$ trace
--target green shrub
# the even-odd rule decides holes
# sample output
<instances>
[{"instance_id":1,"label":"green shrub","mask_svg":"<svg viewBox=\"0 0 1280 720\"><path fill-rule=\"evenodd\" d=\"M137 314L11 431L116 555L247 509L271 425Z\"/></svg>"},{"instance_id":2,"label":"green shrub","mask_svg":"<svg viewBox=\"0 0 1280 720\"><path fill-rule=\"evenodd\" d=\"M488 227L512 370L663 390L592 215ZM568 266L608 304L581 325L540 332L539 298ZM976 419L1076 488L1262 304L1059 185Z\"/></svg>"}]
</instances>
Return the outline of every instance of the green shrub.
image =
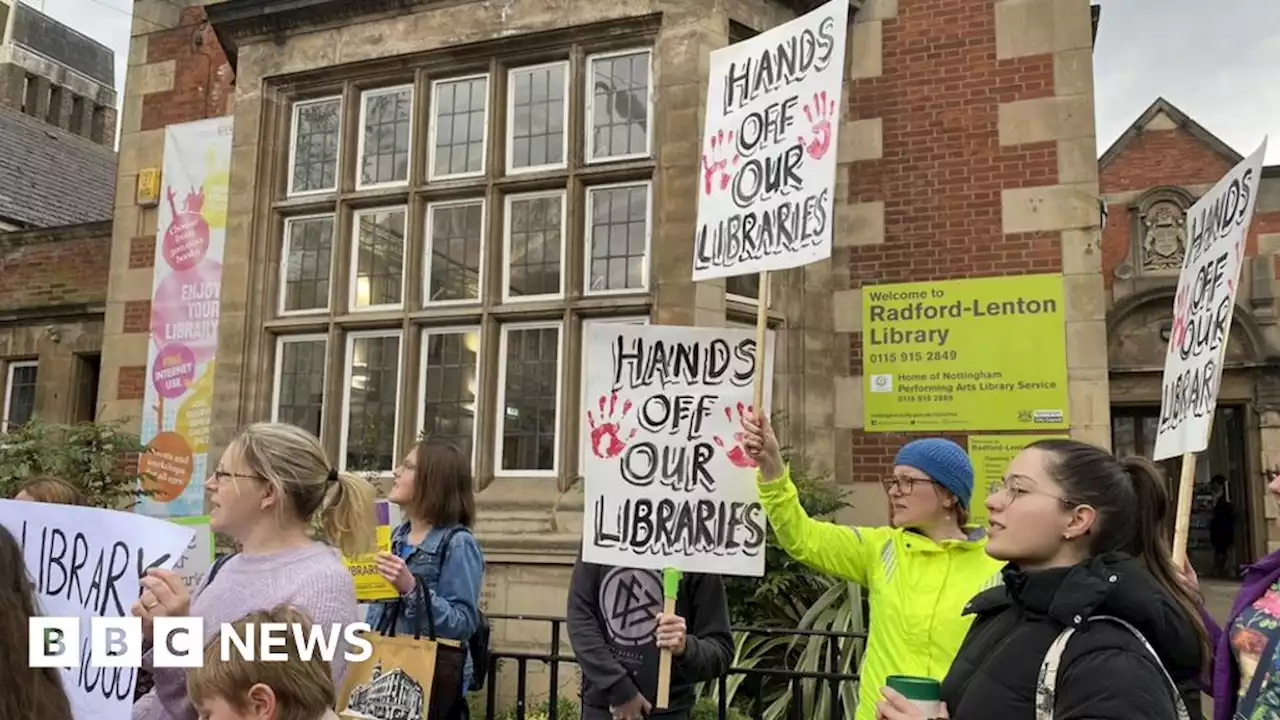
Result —
<instances>
[{"instance_id":1,"label":"green shrub","mask_svg":"<svg viewBox=\"0 0 1280 720\"><path fill-rule=\"evenodd\" d=\"M0 497L11 498L28 478L40 475L49 475L73 484L82 492L90 506L123 509L131 508L149 494L141 489L137 458L145 449L137 435L125 430L123 421L82 423L73 425L53 424L33 420L0 436Z\"/></svg>"}]
</instances>

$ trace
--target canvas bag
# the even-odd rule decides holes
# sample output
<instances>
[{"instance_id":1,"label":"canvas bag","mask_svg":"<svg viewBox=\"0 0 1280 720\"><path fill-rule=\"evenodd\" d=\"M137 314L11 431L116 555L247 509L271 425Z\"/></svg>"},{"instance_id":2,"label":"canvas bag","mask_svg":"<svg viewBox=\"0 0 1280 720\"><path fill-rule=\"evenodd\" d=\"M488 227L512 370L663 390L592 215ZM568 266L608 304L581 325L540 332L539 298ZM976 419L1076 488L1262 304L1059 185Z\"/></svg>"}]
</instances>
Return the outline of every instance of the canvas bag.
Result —
<instances>
[{"instance_id":1,"label":"canvas bag","mask_svg":"<svg viewBox=\"0 0 1280 720\"><path fill-rule=\"evenodd\" d=\"M369 659L348 665L337 703L338 712L380 720L401 720L412 718L447 720L456 717L464 702L461 688L466 652L459 642L437 638L435 620L426 597L421 597L427 610L427 634L424 638L420 629L411 636L394 634L401 606L401 601L393 601L378 626L365 637L373 645ZM423 578L418 578L415 593L425 594Z\"/></svg>"},{"instance_id":2,"label":"canvas bag","mask_svg":"<svg viewBox=\"0 0 1280 720\"><path fill-rule=\"evenodd\" d=\"M1055 640L1045 655L1040 668L1036 691L1036 720L1053 720L1056 697L1056 682L1059 665L1068 642L1077 629L1069 626ZM1190 720L1189 714L1176 684L1169 675L1158 655L1140 631L1124 620L1111 616L1094 616L1089 621L1106 621L1118 623L1124 627L1136 637L1151 656L1164 674L1174 699L1176 712L1178 720Z\"/></svg>"}]
</instances>

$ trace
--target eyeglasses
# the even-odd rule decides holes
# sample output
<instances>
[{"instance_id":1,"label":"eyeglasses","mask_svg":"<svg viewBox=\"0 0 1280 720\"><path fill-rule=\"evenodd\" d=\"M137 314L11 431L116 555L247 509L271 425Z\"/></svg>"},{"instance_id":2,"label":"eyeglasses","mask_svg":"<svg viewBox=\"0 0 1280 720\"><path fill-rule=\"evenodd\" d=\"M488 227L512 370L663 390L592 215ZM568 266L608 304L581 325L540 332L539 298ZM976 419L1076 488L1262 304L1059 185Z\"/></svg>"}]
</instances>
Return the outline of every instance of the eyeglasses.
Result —
<instances>
[{"instance_id":1,"label":"eyeglasses","mask_svg":"<svg viewBox=\"0 0 1280 720\"><path fill-rule=\"evenodd\" d=\"M885 492L888 493L891 489L896 490L899 495L906 496L911 495L916 484L929 484L933 482L929 479L906 476L892 476L881 481Z\"/></svg>"},{"instance_id":2,"label":"eyeglasses","mask_svg":"<svg viewBox=\"0 0 1280 720\"><path fill-rule=\"evenodd\" d=\"M249 474L243 474L235 473L219 470L215 470L210 479L215 483L220 484L227 480L241 479L256 480L264 480L260 476Z\"/></svg>"},{"instance_id":3,"label":"eyeglasses","mask_svg":"<svg viewBox=\"0 0 1280 720\"><path fill-rule=\"evenodd\" d=\"M1037 494L1052 498L1069 507L1074 507L1084 504L1035 488L1032 480L1022 476L1014 475L991 482L988 486L988 498L994 498L1003 495L1006 506L1012 505L1019 497L1032 494Z\"/></svg>"}]
</instances>

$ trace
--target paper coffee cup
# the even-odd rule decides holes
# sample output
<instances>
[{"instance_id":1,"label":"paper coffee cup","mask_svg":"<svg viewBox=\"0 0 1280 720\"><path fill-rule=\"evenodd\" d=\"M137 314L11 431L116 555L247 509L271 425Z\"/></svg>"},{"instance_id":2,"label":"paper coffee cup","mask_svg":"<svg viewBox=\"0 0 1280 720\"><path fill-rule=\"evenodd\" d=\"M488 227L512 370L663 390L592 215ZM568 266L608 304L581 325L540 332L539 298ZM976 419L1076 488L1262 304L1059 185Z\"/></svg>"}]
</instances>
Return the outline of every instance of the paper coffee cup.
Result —
<instances>
[{"instance_id":1,"label":"paper coffee cup","mask_svg":"<svg viewBox=\"0 0 1280 720\"><path fill-rule=\"evenodd\" d=\"M928 678L900 675L887 677L886 686L901 694L909 701L923 712L924 716L931 720L938 718L942 715L941 687L938 681Z\"/></svg>"}]
</instances>

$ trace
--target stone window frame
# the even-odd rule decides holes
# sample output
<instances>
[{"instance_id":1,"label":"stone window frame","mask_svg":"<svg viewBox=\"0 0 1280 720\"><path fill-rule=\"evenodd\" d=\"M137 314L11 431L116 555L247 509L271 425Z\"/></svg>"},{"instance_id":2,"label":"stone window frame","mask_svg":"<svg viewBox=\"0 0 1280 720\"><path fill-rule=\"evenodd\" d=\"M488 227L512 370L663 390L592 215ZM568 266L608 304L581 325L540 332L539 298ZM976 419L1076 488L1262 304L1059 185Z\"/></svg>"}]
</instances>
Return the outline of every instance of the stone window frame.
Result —
<instances>
[{"instance_id":1,"label":"stone window frame","mask_svg":"<svg viewBox=\"0 0 1280 720\"><path fill-rule=\"evenodd\" d=\"M39 362L35 360L8 361L5 373L3 412L0 416L0 434L7 433L10 425L13 411L14 391L17 370L34 369L36 374L31 386L38 389L39 377ZM29 419L35 417L36 409L36 399L33 395Z\"/></svg>"},{"instance_id":2,"label":"stone window frame","mask_svg":"<svg viewBox=\"0 0 1280 720\"><path fill-rule=\"evenodd\" d=\"M332 282L329 312L298 316L282 316L271 303L257 310L263 340L258 354L269 379L250 383L246 390L264 416L271 401L275 350L279 337L308 334L327 336L326 394L336 400L325 405L320 434L324 448L341 462L346 462L349 337L358 332L398 331L401 353L395 446L400 454L418 437L424 330L461 326L481 327L473 449L476 478L483 487L499 467L498 407L501 337L506 324L556 322L561 326L555 469L503 472L503 478L555 479L564 487L577 470L582 321L652 313L653 285L624 294L601 296L583 293L586 188L599 185L647 182L656 198L658 131L646 159L585 163L584 121L587 58L602 53L647 50L652 56L660 24L648 17L525 36L519 44L503 40L279 77L267 83L262 124L275 158L265 163L258 202L267 220L254 224L251 261L274 269L259 276L267 293L279 292L283 224L289 216L334 213L333 278L350 277L355 211L404 204L409 207L404 268L403 308L351 313L347 282ZM355 189L361 92L410 82L414 85L413 130L415 137L429 139L434 83L479 74L488 75L484 173L470 178L429 178L432 141L414 144L408 184L393 188ZM506 195L560 189L565 192L562 296L527 302L502 302L500 286ZM568 63L566 167L553 171L505 173L507 71L557 61ZM484 203L483 268L479 300L459 304L424 302L427 205L431 203L482 198ZM294 103L341 97L337 187L330 191L291 195ZM649 273L652 269L651 245L646 250ZM657 215L650 206L649 233Z\"/></svg>"},{"instance_id":3,"label":"stone window frame","mask_svg":"<svg viewBox=\"0 0 1280 720\"><path fill-rule=\"evenodd\" d=\"M1130 252L1134 271L1138 276L1157 277L1175 277L1180 273L1180 268L1161 270L1145 270L1143 243L1145 238L1144 231L1144 219L1153 207L1162 202L1171 202L1178 206L1185 213L1196 201L1196 196L1181 187L1165 185L1154 187L1144 192L1130 205L1131 215L1131 243Z\"/></svg>"}]
</instances>

